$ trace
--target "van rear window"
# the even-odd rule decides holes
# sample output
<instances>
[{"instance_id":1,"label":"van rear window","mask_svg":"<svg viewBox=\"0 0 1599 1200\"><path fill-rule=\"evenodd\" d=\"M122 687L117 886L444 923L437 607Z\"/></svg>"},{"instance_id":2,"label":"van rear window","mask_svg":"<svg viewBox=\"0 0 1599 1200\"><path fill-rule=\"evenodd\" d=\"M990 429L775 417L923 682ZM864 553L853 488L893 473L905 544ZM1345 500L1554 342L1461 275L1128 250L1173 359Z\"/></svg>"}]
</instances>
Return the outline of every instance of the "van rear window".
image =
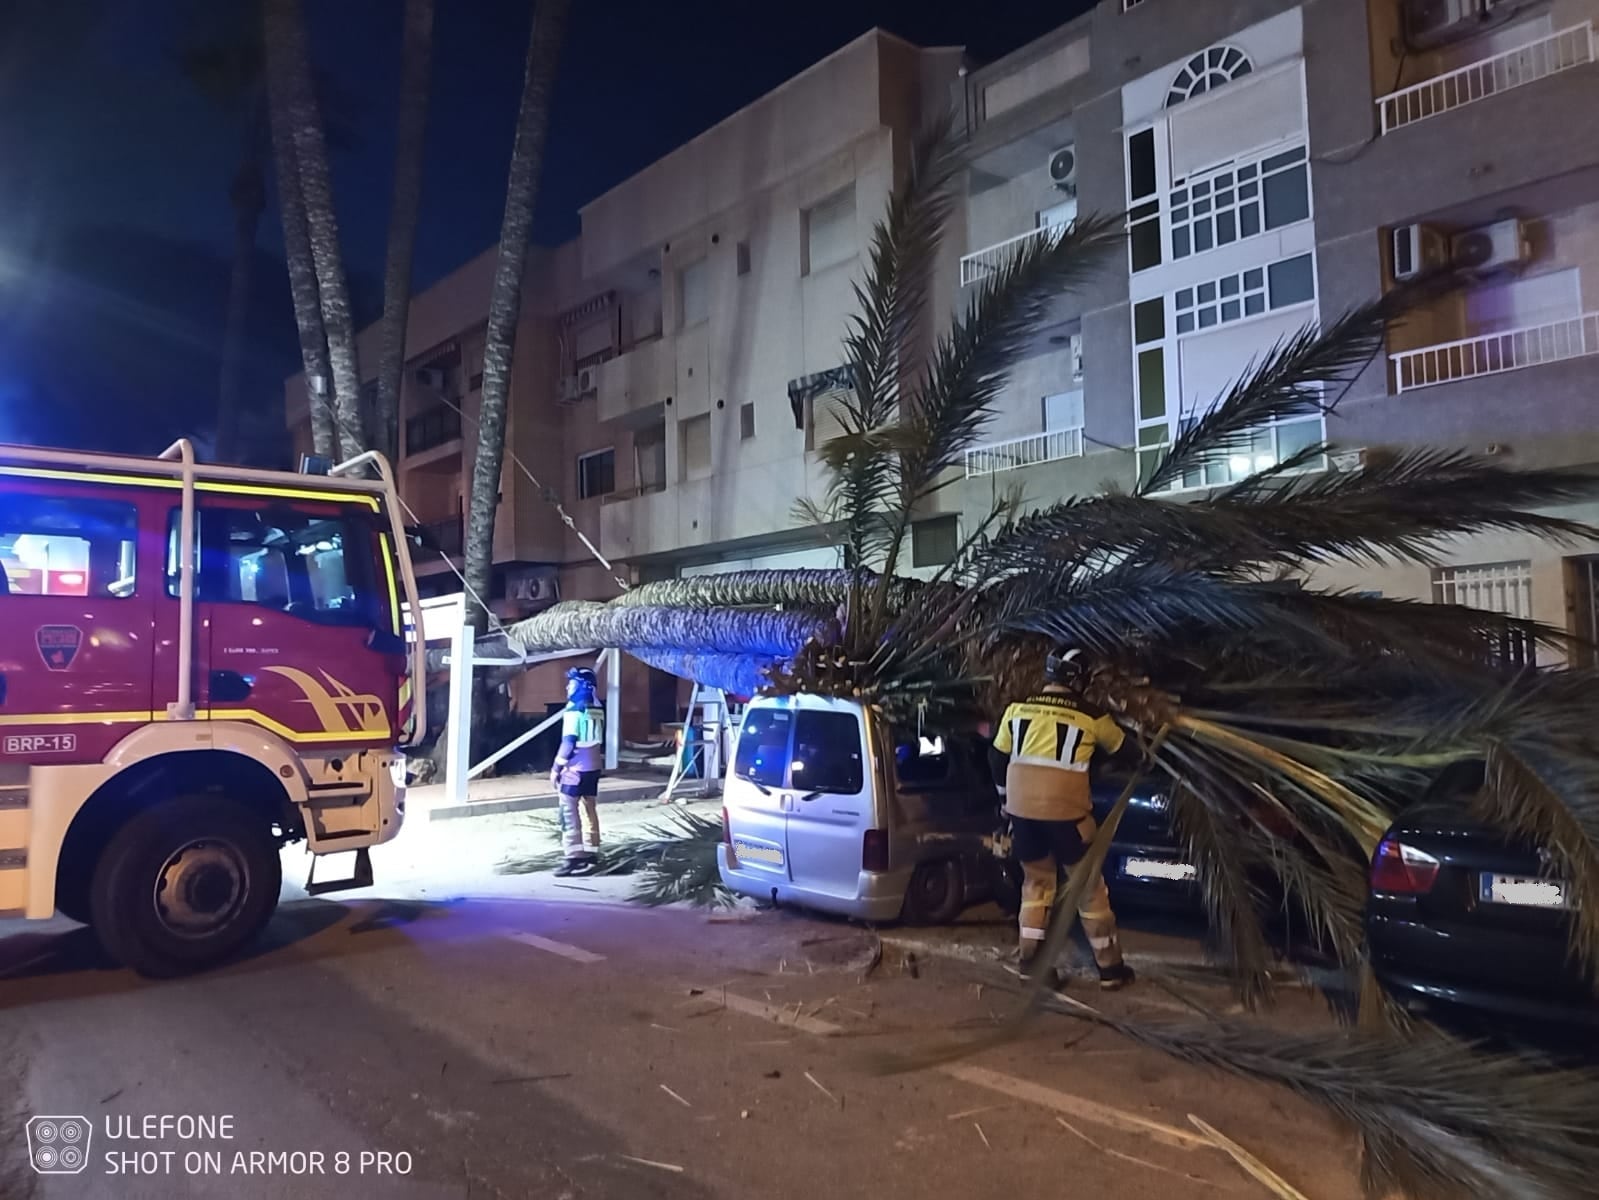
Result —
<instances>
[{"instance_id":1,"label":"van rear window","mask_svg":"<svg viewBox=\"0 0 1599 1200\"><path fill-rule=\"evenodd\" d=\"M764 786L777 788L784 786L790 736L793 726L793 713L787 709L771 708L752 708L744 717L738 742L734 769L736 776Z\"/></svg>"},{"instance_id":2,"label":"van rear window","mask_svg":"<svg viewBox=\"0 0 1599 1200\"><path fill-rule=\"evenodd\" d=\"M797 714L789 787L794 789L831 794L857 795L863 788L864 774L860 718L853 712L836 712L803 710Z\"/></svg>"}]
</instances>

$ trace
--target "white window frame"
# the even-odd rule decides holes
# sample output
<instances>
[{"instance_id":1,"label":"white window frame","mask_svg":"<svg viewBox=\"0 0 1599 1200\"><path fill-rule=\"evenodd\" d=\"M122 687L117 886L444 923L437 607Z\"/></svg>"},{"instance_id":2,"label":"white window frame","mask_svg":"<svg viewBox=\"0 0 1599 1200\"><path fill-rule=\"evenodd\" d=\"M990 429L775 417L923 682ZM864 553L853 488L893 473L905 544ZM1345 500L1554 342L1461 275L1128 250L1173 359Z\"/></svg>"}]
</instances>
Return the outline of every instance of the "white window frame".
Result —
<instances>
[{"instance_id":1,"label":"white window frame","mask_svg":"<svg viewBox=\"0 0 1599 1200\"><path fill-rule=\"evenodd\" d=\"M859 256L858 199L855 181L849 183L801 210L801 275L810 276L856 260ZM844 208L846 200L850 216L849 229L849 251L820 262L816 261L813 254L813 230L815 213L835 207Z\"/></svg>"},{"instance_id":2,"label":"white window frame","mask_svg":"<svg viewBox=\"0 0 1599 1200\"><path fill-rule=\"evenodd\" d=\"M1172 181L1162 205L1169 262L1177 262L1285 230L1315 219L1307 142L1302 137L1293 143L1280 144ZM1305 171L1307 217L1281 226L1268 227L1265 200L1266 180L1296 170ZM1216 219L1224 213L1232 213L1234 236L1227 242L1217 240ZM1255 211L1258 224L1254 233L1242 233L1242 213L1247 209ZM1210 227L1210 246L1198 250L1194 230L1202 224ZM1298 154L1293 160L1266 170L1266 160L1289 154ZM1177 231L1188 230L1188 249L1179 255L1177 248ZM1217 196L1225 192L1229 198L1223 207L1216 204ZM1203 189L1204 195L1195 196L1195 189ZM1194 211L1202 205L1205 212Z\"/></svg>"},{"instance_id":3,"label":"white window frame","mask_svg":"<svg viewBox=\"0 0 1599 1200\"><path fill-rule=\"evenodd\" d=\"M709 261L707 257L701 257L693 262L686 264L677 271L678 324L680 329L690 329L706 323L709 319L711 305L710 290ZM691 318L688 309L688 282L689 272L697 270L701 272L704 312Z\"/></svg>"},{"instance_id":4,"label":"white window frame","mask_svg":"<svg viewBox=\"0 0 1599 1200\"><path fill-rule=\"evenodd\" d=\"M579 454L577 461L577 488L580 500L596 499L616 493L616 458L614 445ZM590 460L599 458L610 454L612 462L612 485L609 491L600 492L588 490L585 480L585 464Z\"/></svg>"},{"instance_id":5,"label":"white window frame","mask_svg":"<svg viewBox=\"0 0 1599 1200\"><path fill-rule=\"evenodd\" d=\"M1170 295L1172 326L1178 339L1203 334L1221 326L1255 319L1302 306L1313 307L1318 299L1314 254L1307 251L1245 268L1214 279L1177 289ZM1271 268L1302 258L1310 258L1312 292L1309 298L1274 305L1270 286ZM1255 311L1249 311L1249 301L1259 299L1260 307ZM1228 305L1236 306L1234 315L1227 315ZM1191 323L1189 328L1182 327L1185 319ZM1208 323L1205 319L1207 311L1212 316ZM1258 282L1252 282L1251 277L1259 275Z\"/></svg>"}]
</instances>

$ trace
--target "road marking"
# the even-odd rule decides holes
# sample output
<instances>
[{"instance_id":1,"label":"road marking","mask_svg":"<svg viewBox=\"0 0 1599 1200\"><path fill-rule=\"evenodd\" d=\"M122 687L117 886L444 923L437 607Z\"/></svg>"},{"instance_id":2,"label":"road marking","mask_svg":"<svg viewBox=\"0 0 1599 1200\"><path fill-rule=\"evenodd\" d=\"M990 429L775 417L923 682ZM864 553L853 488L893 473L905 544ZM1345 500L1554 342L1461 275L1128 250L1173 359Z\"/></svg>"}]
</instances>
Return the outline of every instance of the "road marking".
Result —
<instances>
[{"instance_id":1,"label":"road marking","mask_svg":"<svg viewBox=\"0 0 1599 1200\"><path fill-rule=\"evenodd\" d=\"M946 1064L935 1069L940 1073L957 1080L1105 1127L1139 1134L1175 1148L1188 1151L1213 1148L1213 1142L1189 1130L1169 1125L1095 1101L989 1069L965 1064ZM727 1009L821 1037L834 1037L846 1032L843 1026L799 1014L795 1011L726 992L723 998Z\"/></svg>"},{"instance_id":2,"label":"road marking","mask_svg":"<svg viewBox=\"0 0 1599 1200\"><path fill-rule=\"evenodd\" d=\"M521 943L574 961L587 964L604 961L605 956L565 943L522 931L507 930L503 932L502 936Z\"/></svg>"},{"instance_id":3,"label":"road marking","mask_svg":"<svg viewBox=\"0 0 1599 1200\"><path fill-rule=\"evenodd\" d=\"M1143 1135L1178 1149L1189 1150L1208 1148L1212 1143L1205 1137L1107 1105L985 1068L964 1064L948 1064L938 1068L941 1073L968 1083L1061 1113L1105 1126Z\"/></svg>"}]
</instances>

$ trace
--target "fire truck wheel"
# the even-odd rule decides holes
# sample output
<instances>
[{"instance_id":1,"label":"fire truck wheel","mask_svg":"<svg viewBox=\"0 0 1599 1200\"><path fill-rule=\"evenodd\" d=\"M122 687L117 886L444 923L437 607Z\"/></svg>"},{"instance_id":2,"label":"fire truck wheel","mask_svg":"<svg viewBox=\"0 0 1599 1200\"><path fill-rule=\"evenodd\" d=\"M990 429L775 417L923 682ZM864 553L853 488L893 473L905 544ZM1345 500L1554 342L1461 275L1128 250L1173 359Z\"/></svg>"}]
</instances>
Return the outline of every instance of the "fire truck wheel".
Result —
<instances>
[{"instance_id":1,"label":"fire truck wheel","mask_svg":"<svg viewBox=\"0 0 1599 1200\"><path fill-rule=\"evenodd\" d=\"M212 964L242 946L260 931L275 909L281 885L281 868L276 845L265 823L241 805L215 794L186 796L164 801L138 814L117 831L101 856L90 888L90 922L109 956L149 977L175 976Z\"/></svg>"}]
</instances>

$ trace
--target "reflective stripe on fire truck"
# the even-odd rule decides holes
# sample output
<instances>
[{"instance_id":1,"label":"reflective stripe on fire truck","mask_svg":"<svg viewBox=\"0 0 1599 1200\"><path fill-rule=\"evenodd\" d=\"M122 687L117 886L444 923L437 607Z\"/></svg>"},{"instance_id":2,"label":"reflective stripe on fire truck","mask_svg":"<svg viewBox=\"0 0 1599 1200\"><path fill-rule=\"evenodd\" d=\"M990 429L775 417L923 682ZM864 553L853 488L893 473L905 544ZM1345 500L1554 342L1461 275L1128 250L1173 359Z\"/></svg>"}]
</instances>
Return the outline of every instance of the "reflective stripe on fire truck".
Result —
<instances>
[{"instance_id":1,"label":"reflective stripe on fire truck","mask_svg":"<svg viewBox=\"0 0 1599 1200\"><path fill-rule=\"evenodd\" d=\"M254 495L339 503L363 502L377 512L380 506L377 498L359 491L331 492L198 480L195 485L197 491L225 494ZM0 475L52 479L110 485L149 487L182 490L182 480L154 476L114 475L35 468L0 466Z\"/></svg>"}]
</instances>

